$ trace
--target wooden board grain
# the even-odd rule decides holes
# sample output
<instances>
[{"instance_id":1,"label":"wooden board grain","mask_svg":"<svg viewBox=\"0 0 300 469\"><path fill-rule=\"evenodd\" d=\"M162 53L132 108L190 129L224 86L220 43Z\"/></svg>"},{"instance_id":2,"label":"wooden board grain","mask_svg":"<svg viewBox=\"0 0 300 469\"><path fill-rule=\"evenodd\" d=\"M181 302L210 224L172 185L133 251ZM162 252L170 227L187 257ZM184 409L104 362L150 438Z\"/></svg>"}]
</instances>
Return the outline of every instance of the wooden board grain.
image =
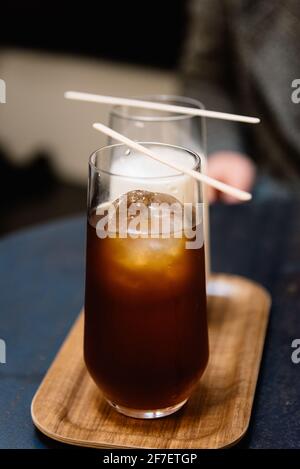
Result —
<instances>
[{"instance_id":1,"label":"wooden board grain","mask_svg":"<svg viewBox=\"0 0 300 469\"><path fill-rule=\"evenodd\" d=\"M258 374L271 302L268 293L260 286L249 280L240 277L222 274L215 274L208 285L208 304L210 351L209 365L197 388L185 406L175 414L164 418L153 420L140 420L126 417L118 413L107 404L88 374L83 361L83 315L81 314L69 334L33 399L31 412L33 421L38 429L48 436L62 442L82 446L114 448L222 448L233 445L241 439L248 427Z\"/></svg>"}]
</instances>

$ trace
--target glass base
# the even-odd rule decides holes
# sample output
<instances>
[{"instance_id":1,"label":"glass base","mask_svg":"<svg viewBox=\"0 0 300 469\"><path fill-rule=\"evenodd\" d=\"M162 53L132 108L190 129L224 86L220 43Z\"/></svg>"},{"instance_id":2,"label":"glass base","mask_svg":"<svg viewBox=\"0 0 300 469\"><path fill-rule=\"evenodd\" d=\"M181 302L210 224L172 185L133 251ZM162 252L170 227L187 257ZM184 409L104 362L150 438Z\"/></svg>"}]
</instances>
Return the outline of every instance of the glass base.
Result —
<instances>
[{"instance_id":1,"label":"glass base","mask_svg":"<svg viewBox=\"0 0 300 469\"><path fill-rule=\"evenodd\" d=\"M129 408L122 406L116 404L108 400L107 401L112 407L120 413L127 416L139 419L154 419L164 417L174 413L180 409L186 403L188 399L185 400L173 406L168 407L161 409L150 410L136 409Z\"/></svg>"}]
</instances>

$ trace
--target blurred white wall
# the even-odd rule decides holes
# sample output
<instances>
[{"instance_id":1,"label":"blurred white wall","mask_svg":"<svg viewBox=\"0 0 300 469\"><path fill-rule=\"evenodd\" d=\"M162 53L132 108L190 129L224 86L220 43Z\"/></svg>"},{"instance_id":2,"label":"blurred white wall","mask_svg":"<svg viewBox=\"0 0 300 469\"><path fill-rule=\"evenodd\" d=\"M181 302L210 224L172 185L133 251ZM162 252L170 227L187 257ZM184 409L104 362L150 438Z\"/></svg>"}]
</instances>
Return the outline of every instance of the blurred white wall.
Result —
<instances>
[{"instance_id":1,"label":"blurred white wall","mask_svg":"<svg viewBox=\"0 0 300 469\"><path fill-rule=\"evenodd\" d=\"M106 138L92 129L91 124L95 121L108 122L109 106L64 100L63 93L69 89L111 95L124 96L150 94L176 94L178 87L176 76L171 73L103 61L78 58L67 56L15 50L0 50L0 78L6 81L6 104L0 104L0 143L19 162L31 157L34 151L45 150L51 155L53 164L60 175L71 181L86 182L88 157L93 151L106 143Z\"/></svg>"}]
</instances>

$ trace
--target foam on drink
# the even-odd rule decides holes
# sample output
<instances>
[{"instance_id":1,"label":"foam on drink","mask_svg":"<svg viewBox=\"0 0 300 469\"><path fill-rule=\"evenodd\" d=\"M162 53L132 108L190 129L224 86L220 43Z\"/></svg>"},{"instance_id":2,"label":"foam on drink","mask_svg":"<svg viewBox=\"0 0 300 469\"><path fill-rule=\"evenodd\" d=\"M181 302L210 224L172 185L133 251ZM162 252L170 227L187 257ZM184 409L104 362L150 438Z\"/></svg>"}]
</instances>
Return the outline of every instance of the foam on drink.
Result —
<instances>
[{"instance_id":1,"label":"foam on drink","mask_svg":"<svg viewBox=\"0 0 300 469\"><path fill-rule=\"evenodd\" d=\"M110 171L113 175L110 179L110 199L113 200L130 191L137 189L163 193L173 195L176 199L182 203L195 201L194 192L197 187L197 182L192 178L184 174L180 174L175 170L140 153L128 149L124 149L124 145L116 148L111 164ZM161 146L159 150L159 154L162 159L183 165L187 168L192 169L195 167L195 160L193 156L189 154L182 155L182 151L175 148L171 151L166 147ZM148 148L155 150L155 145L149 145Z\"/></svg>"}]
</instances>

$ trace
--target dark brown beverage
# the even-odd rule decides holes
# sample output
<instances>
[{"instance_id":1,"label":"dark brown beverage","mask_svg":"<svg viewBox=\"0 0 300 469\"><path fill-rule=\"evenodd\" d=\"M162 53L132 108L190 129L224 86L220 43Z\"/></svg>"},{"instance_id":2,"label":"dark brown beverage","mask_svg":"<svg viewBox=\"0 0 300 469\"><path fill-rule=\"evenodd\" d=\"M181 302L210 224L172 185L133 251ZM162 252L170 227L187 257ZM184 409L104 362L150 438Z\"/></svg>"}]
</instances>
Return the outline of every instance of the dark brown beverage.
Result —
<instances>
[{"instance_id":1,"label":"dark brown beverage","mask_svg":"<svg viewBox=\"0 0 300 469\"><path fill-rule=\"evenodd\" d=\"M206 312L204 249L185 249L186 237L165 239L157 238L111 238L99 239L96 232L96 225L99 217L92 215L87 225L87 253L86 276L84 354L88 370L96 383L110 402L131 409L162 409L179 404L187 399L204 371L208 360L208 338Z\"/></svg>"}]
</instances>

